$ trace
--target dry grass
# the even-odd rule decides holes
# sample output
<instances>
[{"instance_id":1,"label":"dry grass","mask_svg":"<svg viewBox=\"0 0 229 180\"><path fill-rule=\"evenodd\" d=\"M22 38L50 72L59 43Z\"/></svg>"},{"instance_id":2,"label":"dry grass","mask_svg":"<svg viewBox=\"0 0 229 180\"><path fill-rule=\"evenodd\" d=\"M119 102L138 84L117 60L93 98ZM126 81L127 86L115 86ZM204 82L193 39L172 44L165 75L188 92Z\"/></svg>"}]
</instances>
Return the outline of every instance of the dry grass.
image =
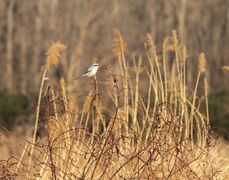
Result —
<instances>
[{"instance_id":1,"label":"dry grass","mask_svg":"<svg viewBox=\"0 0 229 180\"><path fill-rule=\"evenodd\" d=\"M112 68L108 69L106 75L106 84L107 94L101 94L98 86L100 79L92 78L92 86L82 106L78 106L77 99L71 96L67 97L63 78L60 82L60 92L52 88L46 109L53 109L46 116L45 126L46 138L36 140L41 102L41 97L46 71L51 70L46 66L43 75L37 109L34 137L32 142L28 141L22 153L21 157L1 162L0 176L5 178L16 177L20 179L218 179L225 179L229 177L229 160L224 152L221 154L222 149L228 145L213 141L209 132L209 120L207 100L207 80L205 76L206 66L205 56L201 52L199 69L197 76L196 85L192 94L187 90L186 79L186 70L187 52L186 48L181 46L174 30L172 36L166 38L163 44L162 58L157 54L155 45L150 35L147 35L145 46L148 62L143 63L143 57L134 56L131 64L126 60L125 51L126 46L122 37L118 30L115 30L114 52L116 53L121 74L115 73ZM204 77L205 87L205 104L201 105L201 100L197 97L200 77ZM51 47L49 54L57 55L52 62L58 62L59 53L53 52ZM206 113L199 112L201 106L206 107ZM142 89L148 89L146 97L142 93ZM142 87L142 81L147 82L147 86ZM142 64L149 64L148 68Z\"/></svg>"},{"instance_id":2,"label":"dry grass","mask_svg":"<svg viewBox=\"0 0 229 180\"><path fill-rule=\"evenodd\" d=\"M229 66L223 66L223 70L228 71L229 71Z\"/></svg>"}]
</instances>

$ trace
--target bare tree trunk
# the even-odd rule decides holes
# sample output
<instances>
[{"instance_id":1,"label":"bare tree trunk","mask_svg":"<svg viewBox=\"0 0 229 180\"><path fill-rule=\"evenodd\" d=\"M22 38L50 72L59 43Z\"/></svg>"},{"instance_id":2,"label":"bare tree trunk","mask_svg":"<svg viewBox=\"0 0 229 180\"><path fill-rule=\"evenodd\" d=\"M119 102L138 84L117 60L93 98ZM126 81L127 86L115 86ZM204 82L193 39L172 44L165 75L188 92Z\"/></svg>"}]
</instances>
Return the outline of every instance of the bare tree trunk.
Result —
<instances>
[{"instance_id":1,"label":"bare tree trunk","mask_svg":"<svg viewBox=\"0 0 229 180\"><path fill-rule=\"evenodd\" d=\"M9 0L9 6L7 12L7 36L6 53L6 68L5 79L6 91L10 93L13 93L14 89L13 74L13 31L14 25L13 10L15 2L15 0L11 0L10 2Z\"/></svg>"},{"instance_id":2,"label":"bare tree trunk","mask_svg":"<svg viewBox=\"0 0 229 180\"><path fill-rule=\"evenodd\" d=\"M53 36L56 28L56 10L58 6L59 0L52 0L51 3L51 23L50 21L51 25L50 24L51 28L51 30L53 31L52 35L53 33Z\"/></svg>"},{"instance_id":3,"label":"bare tree trunk","mask_svg":"<svg viewBox=\"0 0 229 180\"><path fill-rule=\"evenodd\" d=\"M179 20L178 29L179 34L181 41L185 43L185 31L186 33L185 24L187 4L188 1L186 0L181 0L180 9L178 17Z\"/></svg>"},{"instance_id":4,"label":"bare tree trunk","mask_svg":"<svg viewBox=\"0 0 229 180\"><path fill-rule=\"evenodd\" d=\"M26 49L27 43L26 36L24 35L26 31L24 27L25 26L21 27L21 35L20 37L21 41L20 39L21 44L20 61L20 76L21 74L20 81L20 92L24 95L26 94L27 90L27 78L28 80L26 70L27 66L26 59L27 61L26 56Z\"/></svg>"},{"instance_id":5,"label":"bare tree trunk","mask_svg":"<svg viewBox=\"0 0 229 180\"><path fill-rule=\"evenodd\" d=\"M2 50L5 45L1 40L0 44L0 75L2 78L5 72L4 69L4 63L3 59L5 59L4 56L5 58L5 53L2 52ZM6 19L4 11L5 11L6 3L4 1L0 1L0 19L4 19L2 20ZM0 37L2 40L2 38L5 34L3 29L5 21L0 21ZM4 83L4 79L3 77L0 81L1 84L5 84ZM3 86L3 85L0 86L0 91L2 91L4 87Z\"/></svg>"},{"instance_id":6,"label":"bare tree trunk","mask_svg":"<svg viewBox=\"0 0 229 180\"><path fill-rule=\"evenodd\" d=\"M31 75L30 82L32 83L31 88L31 90L36 92L37 87L38 89L39 79L39 75L38 71L40 54L42 47L41 34L42 22L41 13L42 15L43 1L41 0L37 2L38 10L38 12L35 18L35 26L34 43L34 54L30 71L32 76Z\"/></svg>"}]
</instances>

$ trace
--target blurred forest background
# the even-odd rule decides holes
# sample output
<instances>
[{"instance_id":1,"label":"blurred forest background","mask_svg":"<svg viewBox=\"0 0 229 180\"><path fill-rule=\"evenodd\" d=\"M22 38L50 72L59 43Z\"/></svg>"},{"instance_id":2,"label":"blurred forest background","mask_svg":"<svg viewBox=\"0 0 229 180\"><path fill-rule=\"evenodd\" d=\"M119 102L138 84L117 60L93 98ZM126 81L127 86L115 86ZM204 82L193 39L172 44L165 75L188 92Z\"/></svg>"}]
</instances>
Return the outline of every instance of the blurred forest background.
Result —
<instances>
[{"instance_id":1,"label":"blurred forest background","mask_svg":"<svg viewBox=\"0 0 229 180\"><path fill-rule=\"evenodd\" d=\"M82 82L74 82L74 78L77 74L81 74L92 62L94 58L104 67L114 64L112 51L113 37L113 29L118 28L127 44L127 54L131 55L134 52L138 54L144 54L144 44L146 33L150 33L154 39L157 47L161 47L164 37L168 36L174 28L177 30L179 38L182 44L186 45L189 55L187 81L194 86L195 77L193 75L198 63L198 54L203 51L206 55L208 70L208 77L210 88L210 110L213 126L228 131L229 123L229 77L229 73L222 70L222 66L229 65L229 0L208 0L204 1L196 0L173 0L169 1L147 0L48 0L0 0L0 104L0 123L9 129L19 124L24 124L33 109L35 101L36 95L39 89L41 70L43 64L45 60L46 52L52 41L59 41L63 43L67 46L67 51L62 60L62 64L53 75L56 79L63 75L66 81L68 93L78 90L76 84ZM160 48L156 49L160 52Z\"/></svg>"}]
</instances>

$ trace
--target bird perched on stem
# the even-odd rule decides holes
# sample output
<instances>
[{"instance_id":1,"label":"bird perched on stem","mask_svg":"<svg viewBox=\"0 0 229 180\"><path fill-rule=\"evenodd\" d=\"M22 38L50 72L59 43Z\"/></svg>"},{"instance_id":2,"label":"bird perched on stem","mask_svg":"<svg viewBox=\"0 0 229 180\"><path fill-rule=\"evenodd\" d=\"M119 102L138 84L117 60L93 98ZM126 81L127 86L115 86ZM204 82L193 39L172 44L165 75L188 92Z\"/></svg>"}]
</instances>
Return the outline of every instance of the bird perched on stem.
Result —
<instances>
[{"instance_id":1,"label":"bird perched on stem","mask_svg":"<svg viewBox=\"0 0 229 180\"><path fill-rule=\"evenodd\" d=\"M76 80L82 77L89 76L87 77L91 77L95 76L98 70L99 66L97 63L94 63L93 65L89 67L85 74L82 75L75 78L74 80Z\"/></svg>"}]
</instances>

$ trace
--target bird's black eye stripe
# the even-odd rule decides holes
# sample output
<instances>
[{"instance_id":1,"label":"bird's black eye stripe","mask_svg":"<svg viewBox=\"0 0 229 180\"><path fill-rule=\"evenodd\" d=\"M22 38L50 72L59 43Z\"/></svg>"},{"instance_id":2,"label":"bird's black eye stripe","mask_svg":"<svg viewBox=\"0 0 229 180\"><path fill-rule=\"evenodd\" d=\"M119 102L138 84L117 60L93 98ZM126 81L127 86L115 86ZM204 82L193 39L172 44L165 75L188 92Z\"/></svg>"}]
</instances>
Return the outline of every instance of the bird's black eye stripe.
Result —
<instances>
[{"instance_id":1,"label":"bird's black eye stripe","mask_svg":"<svg viewBox=\"0 0 229 180\"><path fill-rule=\"evenodd\" d=\"M96 63L94 66L98 66Z\"/></svg>"}]
</instances>

